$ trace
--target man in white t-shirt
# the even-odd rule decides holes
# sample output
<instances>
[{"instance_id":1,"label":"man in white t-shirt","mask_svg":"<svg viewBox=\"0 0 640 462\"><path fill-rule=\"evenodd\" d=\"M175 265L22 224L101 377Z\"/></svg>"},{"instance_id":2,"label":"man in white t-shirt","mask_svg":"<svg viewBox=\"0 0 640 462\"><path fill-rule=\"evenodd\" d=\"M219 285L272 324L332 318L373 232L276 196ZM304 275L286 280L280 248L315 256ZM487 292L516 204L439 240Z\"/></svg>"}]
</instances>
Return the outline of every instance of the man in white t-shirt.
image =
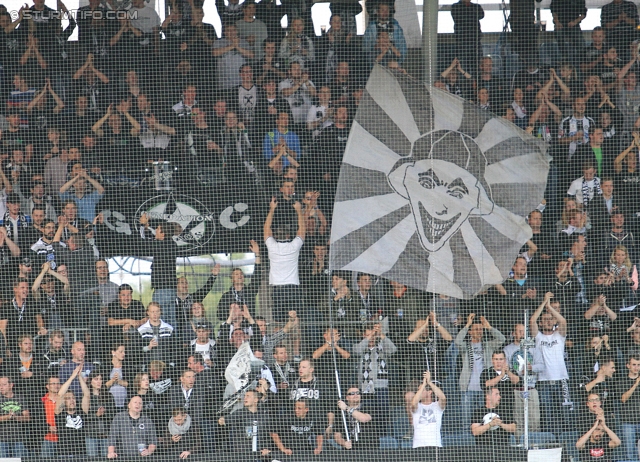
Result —
<instances>
[{"instance_id":1,"label":"man in white t-shirt","mask_svg":"<svg viewBox=\"0 0 640 462\"><path fill-rule=\"evenodd\" d=\"M289 78L281 81L278 86L278 90L282 96L289 104L295 126L294 128L298 133L303 133L309 109L312 104L312 98L316 96L316 87L310 79L309 75L298 62L291 62L289 69Z\"/></svg>"},{"instance_id":2,"label":"man in white t-shirt","mask_svg":"<svg viewBox=\"0 0 640 462\"><path fill-rule=\"evenodd\" d=\"M537 386L541 407L541 414L543 431L551 432L558 436L564 429L564 425L568 425L572 421L573 407L569 391L569 378L565 360L565 346L567 330L567 320L552 307L550 301L553 297L553 293L547 292L542 302L530 319L531 332L535 339L536 347L542 356L545 368L539 373Z\"/></svg>"},{"instance_id":3,"label":"man in white t-shirt","mask_svg":"<svg viewBox=\"0 0 640 462\"><path fill-rule=\"evenodd\" d=\"M576 202L587 207L590 201L594 199L598 195L602 195L602 191L599 178L595 176L596 174L596 169L591 161L586 161L583 165L583 176L576 179L572 182L566 194L571 197L575 197Z\"/></svg>"},{"instance_id":4,"label":"man in white t-shirt","mask_svg":"<svg viewBox=\"0 0 640 462\"><path fill-rule=\"evenodd\" d=\"M419 388L411 402L412 420L414 432L413 441L413 448L428 447L442 447L441 430L442 416L446 407L447 400L445 394L436 384L431 381L431 372L426 370L423 374L423 380ZM434 400L434 393L437 400Z\"/></svg>"},{"instance_id":5,"label":"man in white t-shirt","mask_svg":"<svg viewBox=\"0 0 640 462\"><path fill-rule=\"evenodd\" d=\"M291 240L289 231L286 226L279 226L272 232L272 225L274 216L278 203L273 196L270 205L270 209L264 224L264 237L270 262L269 285L273 286L272 301L273 299L272 316L276 322L287 322L288 312L292 310L300 312L300 287L298 265L299 254L305 239L305 220L300 202L293 203L298 219L298 228L295 239Z\"/></svg>"}]
</instances>

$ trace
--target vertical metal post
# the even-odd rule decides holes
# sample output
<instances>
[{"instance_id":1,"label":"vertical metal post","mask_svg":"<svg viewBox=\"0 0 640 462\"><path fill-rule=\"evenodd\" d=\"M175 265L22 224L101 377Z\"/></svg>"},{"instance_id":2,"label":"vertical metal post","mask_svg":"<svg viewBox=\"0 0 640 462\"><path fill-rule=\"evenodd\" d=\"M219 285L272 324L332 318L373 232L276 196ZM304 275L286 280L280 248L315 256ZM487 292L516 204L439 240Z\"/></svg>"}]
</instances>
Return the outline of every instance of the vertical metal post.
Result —
<instances>
[{"instance_id":1,"label":"vertical metal post","mask_svg":"<svg viewBox=\"0 0 640 462\"><path fill-rule=\"evenodd\" d=\"M437 49L438 11L438 0L424 0L423 5L422 43L422 49L424 64L424 81L429 85L433 85L436 76L437 66Z\"/></svg>"},{"instance_id":2,"label":"vertical metal post","mask_svg":"<svg viewBox=\"0 0 640 462\"><path fill-rule=\"evenodd\" d=\"M529 411L528 407L529 401L528 374L528 358L529 348L531 344L531 340L528 336L529 330L529 319L528 312L525 308L524 315L524 324L525 338L521 340L521 348L523 353L525 368L524 366L523 381L524 421L524 449L529 450L529 430L528 417Z\"/></svg>"}]
</instances>

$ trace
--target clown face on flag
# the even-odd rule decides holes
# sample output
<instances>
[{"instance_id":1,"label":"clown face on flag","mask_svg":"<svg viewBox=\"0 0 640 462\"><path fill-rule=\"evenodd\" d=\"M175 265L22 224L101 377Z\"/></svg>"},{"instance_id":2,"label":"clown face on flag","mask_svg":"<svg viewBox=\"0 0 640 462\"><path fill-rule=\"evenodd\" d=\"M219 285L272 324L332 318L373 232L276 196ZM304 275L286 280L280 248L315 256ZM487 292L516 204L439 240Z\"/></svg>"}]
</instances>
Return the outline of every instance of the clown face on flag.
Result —
<instances>
[{"instance_id":1,"label":"clown face on flag","mask_svg":"<svg viewBox=\"0 0 640 462\"><path fill-rule=\"evenodd\" d=\"M333 214L330 263L331 268L372 273L418 289L460 298L471 297L490 285L501 283L506 278L521 247L532 235L525 217L541 203L545 189L548 167L544 144L519 129L514 125L457 97L381 67L375 67L372 73L357 112L344 155Z\"/></svg>"}]
</instances>

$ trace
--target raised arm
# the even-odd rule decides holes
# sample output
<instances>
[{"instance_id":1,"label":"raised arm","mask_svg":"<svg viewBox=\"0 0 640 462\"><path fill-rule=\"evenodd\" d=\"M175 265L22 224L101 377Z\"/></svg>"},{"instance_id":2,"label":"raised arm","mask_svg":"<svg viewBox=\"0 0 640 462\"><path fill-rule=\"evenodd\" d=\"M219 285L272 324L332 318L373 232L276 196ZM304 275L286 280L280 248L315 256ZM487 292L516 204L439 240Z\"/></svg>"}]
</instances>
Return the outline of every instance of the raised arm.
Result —
<instances>
[{"instance_id":1,"label":"raised arm","mask_svg":"<svg viewBox=\"0 0 640 462\"><path fill-rule=\"evenodd\" d=\"M39 274L36 278L32 286L32 290L34 297L34 298L39 299L39 291L42 281L44 277L48 272L51 266L50 267L50 262L45 262L42 266L41 272Z\"/></svg>"},{"instance_id":2,"label":"raised arm","mask_svg":"<svg viewBox=\"0 0 640 462\"><path fill-rule=\"evenodd\" d=\"M104 133L102 129L101 128L107 121L112 114L112 109L113 111L112 105L109 105L109 106L104 116L100 119L92 126L92 130L98 137L102 137Z\"/></svg>"},{"instance_id":3,"label":"raised arm","mask_svg":"<svg viewBox=\"0 0 640 462\"><path fill-rule=\"evenodd\" d=\"M446 78L449 74L455 70L456 70L460 63L458 59L459 58L454 58L454 59L448 68L444 70L441 74L441 78Z\"/></svg>"},{"instance_id":4,"label":"raised arm","mask_svg":"<svg viewBox=\"0 0 640 462\"><path fill-rule=\"evenodd\" d=\"M426 318L424 323L414 329L414 330L409 336L407 339L410 342L417 342L424 331L428 329L429 322L430 316Z\"/></svg>"},{"instance_id":5,"label":"raised arm","mask_svg":"<svg viewBox=\"0 0 640 462\"><path fill-rule=\"evenodd\" d=\"M473 321L475 318L475 313L471 313L468 317L467 323L458 333L455 339L454 343L459 346L464 346L464 341L469 329L473 323Z\"/></svg>"},{"instance_id":6,"label":"raised arm","mask_svg":"<svg viewBox=\"0 0 640 462\"><path fill-rule=\"evenodd\" d=\"M70 377L67 380L61 387L58 393L58 397L55 406L54 411L56 415L60 414L64 405L64 396L68 391L72 383L81 372L83 368L84 364L79 364L74 370Z\"/></svg>"},{"instance_id":7,"label":"raised arm","mask_svg":"<svg viewBox=\"0 0 640 462\"><path fill-rule=\"evenodd\" d=\"M614 169L615 173L621 173L623 168L623 163L624 159L632 150L640 145L640 136L636 134L633 134L633 140L629 146L622 152L618 155L616 157L614 161Z\"/></svg>"},{"instance_id":8,"label":"raised arm","mask_svg":"<svg viewBox=\"0 0 640 462\"><path fill-rule=\"evenodd\" d=\"M12 256L16 257L20 256L21 252L20 248L7 236L7 232L6 228L2 227L0 229L0 237L1 241L0 246L6 244Z\"/></svg>"},{"instance_id":9,"label":"raised arm","mask_svg":"<svg viewBox=\"0 0 640 462\"><path fill-rule=\"evenodd\" d=\"M556 320L558 324L558 332L561 336L566 337L567 331L567 322L565 318L558 312L548 303L547 306L549 312L553 315Z\"/></svg>"},{"instance_id":10,"label":"raised arm","mask_svg":"<svg viewBox=\"0 0 640 462\"><path fill-rule=\"evenodd\" d=\"M68 181L63 185L61 187L59 191L61 194L65 192L72 187L77 180L81 178L80 175L76 175Z\"/></svg>"},{"instance_id":11,"label":"raised arm","mask_svg":"<svg viewBox=\"0 0 640 462\"><path fill-rule=\"evenodd\" d=\"M141 128L141 126L139 122L127 111L123 111L122 113L126 119L130 124L132 127L129 133L133 136L138 136L140 132Z\"/></svg>"},{"instance_id":12,"label":"raised arm","mask_svg":"<svg viewBox=\"0 0 640 462\"><path fill-rule=\"evenodd\" d=\"M69 281L68 277L61 274L56 271L49 269L49 274L53 277L59 280L63 285L63 289L67 294L69 291Z\"/></svg>"},{"instance_id":13,"label":"raised arm","mask_svg":"<svg viewBox=\"0 0 640 462\"><path fill-rule=\"evenodd\" d=\"M109 43L112 47L116 45L122 37L123 34L129 29L129 25L126 19L125 18L122 22L121 26L118 30L116 34L111 38Z\"/></svg>"},{"instance_id":14,"label":"raised arm","mask_svg":"<svg viewBox=\"0 0 640 462\"><path fill-rule=\"evenodd\" d=\"M82 170L79 175L86 179L94 188L100 195L104 194L105 189L104 188L99 182L89 175L88 175L86 171Z\"/></svg>"},{"instance_id":15,"label":"raised arm","mask_svg":"<svg viewBox=\"0 0 640 462\"><path fill-rule=\"evenodd\" d=\"M592 434L598 427L600 421L598 417L590 429L584 434L579 438L575 445L578 450L579 450L583 449L586 444L589 440Z\"/></svg>"},{"instance_id":16,"label":"raised arm","mask_svg":"<svg viewBox=\"0 0 640 462\"><path fill-rule=\"evenodd\" d=\"M551 110L554 114L556 123L560 123L562 121L563 115L562 110L550 100L546 98L546 103L547 105Z\"/></svg>"},{"instance_id":17,"label":"raised arm","mask_svg":"<svg viewBox=\"0 0 640 462\"><path fill-rule=\"evenodd\" d=\"M81 374L78 378L82 391L83 395L81 403L81 407L85 414L88 414L90 409L91 393L86 382L86 380Z\"/></svg>"},{"instance_id":18,"label":"raised arm","mask_svg":"<svg viewBox=\"0 0 640 462\"><path fill-rule=\"evenodd\" d=\"M506 340L505 336L497 329L492 327L487 319L482 315L480 318L483 328L489 331L494 339L488 342L488 345L491 345L495 349L499 348Z\"/></svg>"},{"instance_id":19,"label":"raised arm","mask_svg":"<svg viewBox=\"0 0 640 462\"><path fill-rule=\"evenodd\" d=\"M421 399L423 393L427 385L430 380L430 371L425 371L423 374L423 380L420 385L418 389L413 397L410 405L412 413L415 412Z\"/></svg>"},{"instance_id":20,"label":"raised arm","mask_svg":"<svg viewBox=\"0 0 640 462\"><path fill-rule=\"evenodd\" d=\"M622 81L633 66L636 62L637 58L637 56L633 56L629 62L620 70L617 77L619 82L623 82Z\"/></svg>"},{"instance_id":21,"label":"raised arm","mask_svg":"<svg viewBox=\"0 0 640 462\"><path fill-rule=\"evenodd\" d=\"M270 202L270 208L265 221L263 230L265 242L268 238L273 236L272 228L272 224L276 207L277 207L278 203L276 200L275 195Z\"/></svg>"},{"instance_id":22,"label":"raised arm","mask_svg":"<svg viewBox=\"0 0 640 462\"><path fill-rule=\"evenodd\" d=\"M430 375L427 381L427 382L434 394L437 398L439 407L444 411L446 407L447 401L446 395L444 393L435 383L430 380ZM424 373L427 375L428 371Z\"/></svg>"},{"instance_id":23,"label":"raised arm","mask_svg":"<svg viewBox=\"0 0 640 462\"><path fill-rule=\"evenodd\" d=\"M296 212L298 220L298 229L296 235L303 240L305 239L306 229L306 223L305 225L306 218L302 212L302 207L301 203L296 201L293 206Z\"/></svg>"},{"instance_id":24,"label":"raised arm","mask_svg":"<svg viewBox=\"0 0 640 462\"><path fill-rule=\"evenodd\" d=\"M4 28L4 32L5 34L9 34L13 32L20 24L22 21L24 17L24 10L28 8L26 4L25 4L19 9L19 13L18 18L6 27Z\"/></svg>"},{"instance_id":25,"label":"raised arm","mask_svg":"<svg viewBox=\"0 0 640 462\"><path fill-rule=\"evenodd\" d=\"M45 69L48 67L47 64L39 50L38 45L38 43L36 39L34 39L34 45L32 48L33 55L35 56L39 66L41 69Z\"/></svg>"},{"instance_id":26,"label":"raised arm","mask_svg":"<svg viewBox=\"0 0 640 462\"><path fill-rule=\"evenodd\" d=\"M42 90L42 91L38 93L34 99L27 105L26 110L30 112L31 111L32 111L47 93L47 86L45 85Z\"/></svg>"},{"instance_id":27,"label":"raised arm","mask_svg":"<svg viewBox=\"0 0 640 462\"><path fill-rule=\"evenodd\" d=\"M631 397L640 383L640 375L633 383L633 385L625 392L621 395L621 401L622 403L626 403Z\"/></svg>"},{"instance_id":28,"label":"raised arm","mask_svg":"<svg viewBox=\"0 0 640 462\"><path fill-rule=\"evenodd\" d=\"M12 184L4 172L4 169L0 168L0 180L1 180L4 187L6 193L10 193L13 189L13 185ZM0 132L0 136L1 138L1 134Z\"/></svg>"},{"instance_id":29,"label":"raised arm","mask_svg":"<svg viewBox=\"0 0 640 462\"><path fill-rule=\"evenodd\" d=\"M570 89L561 78L557 74L553 68L551 71L552 75L560 88L563 94L563 98L567 98L570 97L571 93Z\"/></svg>"},{"instance_id":30,"label":"raised arm","mask_svg":"<svg viewBox=\"0 0 640 462\"><path fill-rule=\"evenodd\" d=\"M91 65L91 61L93 57L94 56L90 53L89 53L85 62L74 74L72 78L75 80L81 79L79 78L83 76L87 69L89 69Z\"/></svg>"},{"instance_id":31,"label":"raised arm","mask_svg":"<svg viewBox=\"0 0 640 462\"><path fill-rule=\"evenodd\" d=\"M56 103L56 105L53 110L54 113L59 113L63 110L65 106L64 102L53 89L51 85L50 81L47 77L46 82L46 87L54 100ZM72 16L69 17L72 18Z\"/></svg>"},{"instance_id":32,"label":"raised arm","mask_svg":"<svg viewBox=\"0 0 640 462\"><path fill-rule=\"evenodd\" d=\"M62 241L62 237L65 227L65 220L60 220L60 218L59 217L58 228L54 236L54 238L52 242L56 242L58 243Z\"/></svg>"},{"instance_id":33,"label":"raised arm","mask_svg":"<svg viewBox=\"0 0 640 462\"><path fill-rule=\"evenodd\" d=\"M549 300L553 297L553 293L547 292L543 300L539 306L533 314L530 319L530 327L532 336L535 337L539 331L537 322L544 309L547 305Z\"/></svg>"}]
</instances>

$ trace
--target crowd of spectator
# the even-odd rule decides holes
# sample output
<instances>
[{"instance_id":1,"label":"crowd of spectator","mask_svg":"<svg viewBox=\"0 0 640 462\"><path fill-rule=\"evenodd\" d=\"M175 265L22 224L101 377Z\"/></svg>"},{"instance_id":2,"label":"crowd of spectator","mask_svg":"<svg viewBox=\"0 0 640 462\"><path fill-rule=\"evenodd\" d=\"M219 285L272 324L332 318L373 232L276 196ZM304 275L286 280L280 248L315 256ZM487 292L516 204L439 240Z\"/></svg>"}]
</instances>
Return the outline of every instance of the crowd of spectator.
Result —
<instances>
[{"instance_id":1,"label":"crowd of spectator","mask_svg":"<svg viewBox=\"0 0 640 462\"><path fill-rule=\"evenodd\" d=\"M602 26L593 30L586 46L579 26L586 14L584 2L553 0L551 5L559 51L556 67L539 65L533 0L511 5L512 48L520 55L523 69L510 76L494 73L492 57L482 57L481 6L464 0L452 6L457 54L434 84L507 119L547 143L552 160L545 200L527 218L533 234L514 262L511 278L469 301L426 293L367 274L328 270L328 239L342 154L370 67L378 63L403 74L408 47L391 3L367 4L370 17L363 37L356 34L357 3L331 3L330 29L315 36L310 2L216 1L223 30L203 22L202 2L173 0L165 21L142 0L125 3L89 1L63 29L57 15L68 11L60 0L55 11L37 0L13 17L0 7L1 76L0 167L0 457L58 456L126 458L163 454L177 458L231 451L238 457L309 458L331 451L413 447L427 455L448 444L476 444L478 457L510 460L507 451L523 437L526 391L530 437L541 444L559 444L576 460L637 460L640 428L640 319L637 306L640 175L637 170L640 151L637 12L631 1L615 0L602 8ZM178 227L143 214L139 218L141 252L152 257L153 301L144 307L130 285L113 283L95 236L105 231L98 203L110 189L142 188L149 161L171 161L175 188L239 188L256 194L268 210L262 233L246 244L256 260L250 283L239 267L230 272L230 287L223 283L219 264L196 291L176 268ZM229 372L243 356L257 365L241 388ZM214 312L206 312L203 299L225 285ZM530 334L536 341L525 358L521 343ZM67 42L77 26L78 43Z\"/></svg>"}]
</instances>

